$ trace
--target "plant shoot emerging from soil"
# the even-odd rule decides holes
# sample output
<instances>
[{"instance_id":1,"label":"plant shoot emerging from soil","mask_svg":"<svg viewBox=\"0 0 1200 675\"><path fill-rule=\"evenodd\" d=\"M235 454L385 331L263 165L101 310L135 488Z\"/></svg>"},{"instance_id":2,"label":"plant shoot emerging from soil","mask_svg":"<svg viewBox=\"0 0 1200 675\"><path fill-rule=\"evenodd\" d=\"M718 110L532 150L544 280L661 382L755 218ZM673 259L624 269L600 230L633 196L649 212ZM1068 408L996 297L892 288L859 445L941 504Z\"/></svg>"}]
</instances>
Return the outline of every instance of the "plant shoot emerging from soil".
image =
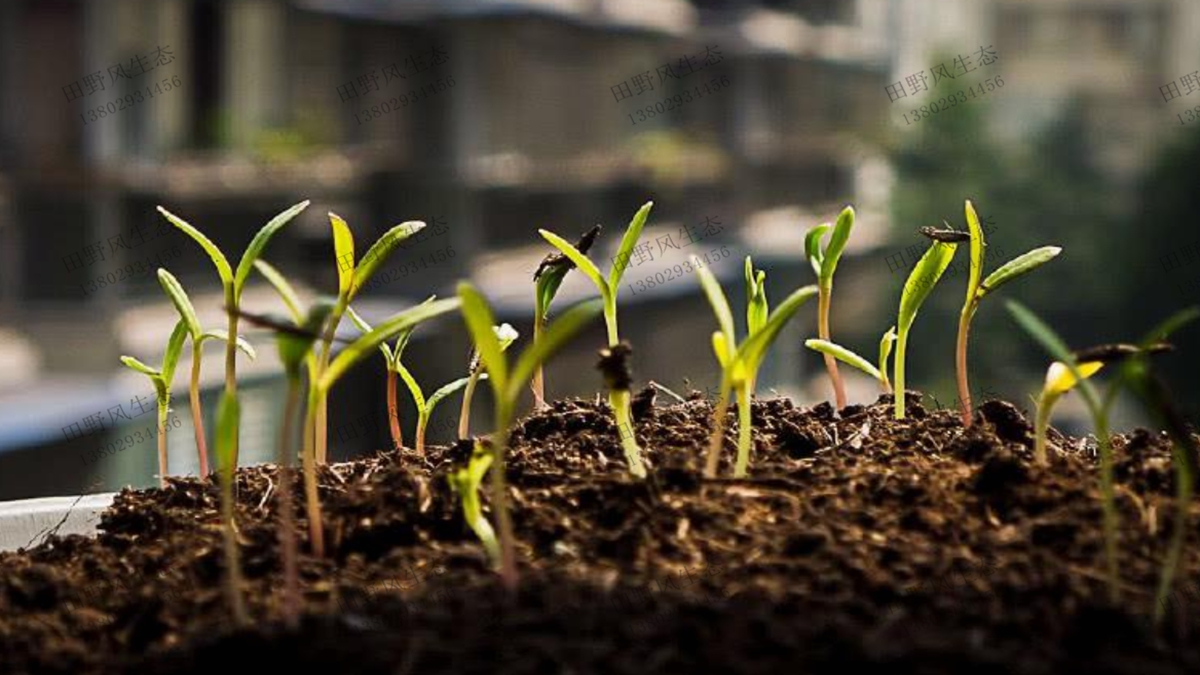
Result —
<instances>
[{"instance_id":1,"label":"plant shoot emerging from soil","mask_svg":"<svg viewBox=\"0 0 1200 675\"><path fill-rule=\"evenodd\" d=\"M818 286L810 285L797 289L770 314L765 291L765 271L755 271L750 257L745 260L745 282L747 286L747 336L739 347L736 338L732 312L725 295L714 275L695 255L691 258L706 296L716 316L719 328L712 336L713 349L722 371L719 399L714 415L713 428L706 460L705 475L710 478L716 476L724 433L724 427L731 391L737 394L739 414L739 441L734 476L740 478L746 475L752 438L751 419L751 404L758 372L770 347L784 326L807 300L818 293Z\"/></svg>"},{"instance_id":2,"label":"plant shoot emerging from soil","mask_svg":"<svg viewBox=\"0 0 1200 675\"><path fill-rule=\"evenodd\" d=\"M470 419L471 407L476 386L480 379L486 379L484 364L477 350L472 348L468 368L469 374L461 405L458 433L458 438L463 439L469 438ZM500 342L502 350L506 350L520 335L508 322L493 328ZM542 368L539 364L538 371Z\"/></svg>"},{"instance_id":3,"label":"plant shoot emerging from soil","mask_svg":"<svg viewBox=\"0 0 1200 675\"><path fill-rule=\"evenodd\" d=\"M847 206L840 214L833 228L828 244L822 250L821 241L831 226L827 223L815 227L806 234L805 249L806 256L818 278L818 334L820 339L827 342L831 341L830 323L829 319L834 272L847 244L853 225L855 212L852 207ZM824 361L834 389L837 409L841 409L847 405L844 385L835 358L832 354L824 353Z\"/></svg>"},{"instance_id":4,"label":"plant shoot emerging from soil","mask_svg":"<svg viewBox=\"0 0 1200 675\"><path fill-rule=\"evenodd\" d=\"M544 329L549 316L551 303L567 273L577 265L559 251L547 256L542 260L534 274L535 293L534 338L535 342ZM531 381L531 388L534 398L535 410L546 409L543 368L538 367ZM574 247L582 254L587 254L601 230L601 225L595 225L580 237ZM460 438L467 438L465 429L460 429Z\"/></svg>"},{"instance_id":5,"label":"plant shoot emerging from soil","mask_svg":"<svg viewBox=\"0 0 1200 675\"><path fill-rule=\"evenodd\" d=\"M639 239L654 202L646 202L633 217L623 237L607 280L599 269L586 255L560 236L543 229L538 232L554 246L587 276L597 288L601 295L607 332L609 350L616 349L621 342L617 322L617 298L621 278L628 267L631 255ZM641 450L638 446L632 430L630 407L631 396L629 390L610 388L609 397L622 445L632 473L640 477L646 475L641 460Z\"/></svg>"},{"instance_id":6,"label":"plant shoot emerging from soil","mask_svg":"<svg viewBox=\"0 0 1200 675\"><path fill-rule=\"evenodd\" d=\"M966 298L960 314L956 347L956 372L962 422L965 427L970 427L973 421L972 406L968 377L967 358L968 341L971 322L983 299L988 293L1042 265L1059 255L1061 248L1056 246L1047 246L1038 248L1021 255L1006 263L980 282L984 265L986 243L978 217L971 201L967 200L965 204L965 214L969 230L970 262Z\"/></svg>"},{"instance_id":7,"label":"plant shoot emerging from soil","mask_svg":"<svg viewBox=\"0 0 1200 675\"><path fill-rule=\"evenodd\" d=\"M495 464L492 473L492 505L496 512L501 548L501 577L507 589L515 589L517 579L512 526L505 489L505 457L509 432L520 391L532 377L536 368L583 329L603 308L602 301L592 300L574 306L549 325L539 338L522 352L511 370L500 338L497 334L494 315L485 298L469 282L459 282L458 289L463 318L489 377L493 393L496 430L491 439Z\"/></svg>"},{"instance_id":8,"label":"plant shoot emerging from soil","mask_svg":"<svg viewBox=\"0 0 1200 675\"><path fill-rule=\"evenodd\" d=\"M168 461L166 435L172 383L176 366L185 341L188 335L188 325L181 319L176 325L167 343L161 367L157 369L151 367L131 356L121 356L120 360L126 366L149 377L155 389L157 408L157 429L159 480L160 487L165 487L168 473Z\"/></svg>"},{"instance_id":9,"label":"plant shoot emerging from soil","mask_svg":"<svg viewBox=\"0 0 1200 675\"><path fill-rule=\"evenodd\" d=\"M1059 361L1054 361L1048 369L1042 391L1037 398L1037 407L1035 421L1035 459L1038 465L1047 465L1047 435L1051 414L1056 403L1078 383L1074 374L1067 365ZM1083 378L1089 378L1102 368L1103 364L1097 361L1078 363L1078 371Z\"/></svg>"},{"instance_id":10,"label":"plant shoot emerging from soil","mask_svg":"<svg viewBox=\"0 0 1200 675\"><path fill-rule=\"evenodd\" d=\"M878 367L852 351L834 343L819 339L809 339L805 341L805 347L832 357L855 368L876 379L885 393L890 393L891 385L887 374L888 370L888 359L891 353L896 337L895 327L891 327L883 336L880 341Z\"/></svg>"},{"instance_id":11,"label":"plant shoot emerging from soil","mask_svg":"<svg viewBox=\"0 0 1200 675\"><path fill-rule=\"evenodd\" d=\"M905 370L908 336L920 308L951 262L958 244L935 241L914 267L902 290L898 314L894 386L895 419L905 419Z\"/></svg>"},{"instance_id":12,"label":"plant shoot emerging from soil","mask_svg":"<svg viewBox=\"0 0 1200 675\"><path fill-rule=\"evenodd\" d=\"M482 480L495 458L487 449L483 441L476 439L472 456L466 467L461 468L447 476L450 486L461 498L464 519L466 523L479 538L495 568L501 569L501 550L494 530L483 514L480 496Z\"/></svg>"}]
</instances>

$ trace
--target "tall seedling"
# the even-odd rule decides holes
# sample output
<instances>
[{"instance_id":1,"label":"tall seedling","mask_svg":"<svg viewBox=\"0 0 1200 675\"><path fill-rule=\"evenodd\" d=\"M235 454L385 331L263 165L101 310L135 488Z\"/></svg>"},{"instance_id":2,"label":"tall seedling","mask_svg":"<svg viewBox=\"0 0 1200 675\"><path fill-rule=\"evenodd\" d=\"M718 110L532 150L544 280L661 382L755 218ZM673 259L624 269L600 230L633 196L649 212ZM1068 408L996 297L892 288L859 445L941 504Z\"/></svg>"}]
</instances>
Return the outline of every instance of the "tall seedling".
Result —
<instances>
[{"instance_id":1,"label":"tall seedling","mask_svg":"<svg viewBox=\"0 0 1200 675\"><path fill-rule=\"evenodd\" d=\"M898 312L894 386L895 419L905 419L905 363L909 333L920 308L952 260L956 249L956 244L935 241L914 267L903 288Z\"/></svg>"},{"instance_id":2,"label":"tall seedling","mask_svg":"<svg viewBox=\"0 0 1200 675\"><path fill-rule=\"evenodd\" d=\"M188 328L182 319L176 325L167 343L161 367L156 369L149 366L132 356L121 356L120 360L126 366L149 377L155 389L157 408L157 433L159 476L160 487L165 487L168 473L168 461L166 435L167 431L167 418L169 411L171 387L179 357L188 334Z\"/></svg>"},{"instance_id":3,"label":"tall seedling","mask_svg":"<svg viewBox=\"0 0 1200 675\"><path fill-rule=\"evenodd\" d=\"M572 261L561 253L554 253L546 257L540 264L534 275L535 293L534 340L541 334L548 319L551 303L567 273L576 266ZM531 381L531 387L536 411L546 409L543 368L539 366L535 372ZM601 225L595 225L579 239L575 246L579 252L586 255L593 244L601 229ZM466 438L465 424L460 430L460 438ZM466 418L465 411L462 419Z\"/></svg>"},{"instance_id":4,"label":"tall seedling","mask_svg":"<svg viewBox=\"0 0 1200 675\"><path fill-rule=\"evenodd\" d=\"M820 245L822 239L831 226L827 223L815 227L808 232L805 239L805 253L818 279L818 330L819 338L827 342L831 341L830 320L829 320L834 273L848 241L854 221L854 209L848 206L840 213L828 243L823 250ZM837 409L845 407L847 403L843 380L840 375L836 359L830 354L826 353L823 358L834 389Z\"/></svg>"}]
</instances>

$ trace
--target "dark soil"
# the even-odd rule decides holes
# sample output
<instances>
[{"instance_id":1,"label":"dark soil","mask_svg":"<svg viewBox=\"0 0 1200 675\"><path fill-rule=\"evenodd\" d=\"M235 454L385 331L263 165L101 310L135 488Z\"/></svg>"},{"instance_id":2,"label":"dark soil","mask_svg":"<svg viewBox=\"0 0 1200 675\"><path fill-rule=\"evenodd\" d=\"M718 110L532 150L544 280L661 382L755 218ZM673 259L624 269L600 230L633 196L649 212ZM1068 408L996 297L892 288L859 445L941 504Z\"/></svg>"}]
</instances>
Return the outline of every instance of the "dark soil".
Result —
<instances>
[{"instance_id":1,"label":"dark soil","mask_svg":"<svg viewBox=\"0 0 1200 675\"><path fill-rule=\"evenodd\" d=\"M872 406L798 408L785 399L754 403L755 446L750 478L705 480L700 475L711 406L696 394L689 403L654 407L642 402L636 433L653 467L651 479L640 483L625 471L617 431L603 404L566 400L514 428L508 467L522 578L516 595L504 594L449 490L444 475L469 455L469 443L432 450L428 459L394 453L322 468L321 486L330 556L300 560L307 612L298 631L287 631L280 618L282 587L274 511L275 467L244 468L238 476L238 520L252 626L235 628L224 605L217 489L210 483L178 479L166 490L124 491L103 519L99 538L55 537L31 550L0 555L0 673L215 673L240 662L236 672L393 673L847 673L847 667L886 673L1200 673L1198 514L1193 506L1183 570L1163 625L1154 630L1149 618L1174 514L1172 473L1165 436L1140 431L1115 439L1120 519L1120 600L1107 601L1094 441L1054 436L1060 449L1046 469L1033 465L1031 427L1017 408L995 400L981 406L975 427L965 431L952 411L929 412L913 399L908 420L896 422L886 396ZM731 410L723 475L731 472L736 424ZM297 501L300 531L308 529Z\"/></svg>"}]
</instances>

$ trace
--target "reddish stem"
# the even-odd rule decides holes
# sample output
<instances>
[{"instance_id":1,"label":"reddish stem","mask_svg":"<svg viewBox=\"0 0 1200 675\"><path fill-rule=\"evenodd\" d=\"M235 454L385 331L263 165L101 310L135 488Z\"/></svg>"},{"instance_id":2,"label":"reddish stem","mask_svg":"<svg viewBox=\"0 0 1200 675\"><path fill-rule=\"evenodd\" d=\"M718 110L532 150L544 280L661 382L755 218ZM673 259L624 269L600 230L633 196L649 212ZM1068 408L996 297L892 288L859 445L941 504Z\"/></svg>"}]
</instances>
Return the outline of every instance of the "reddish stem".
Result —
<instances>
[{"instance_id":1,"label":"reddish stem","mask_svg":"<svg viewBox=\"0 0 1200 675\"><path fill-rule=\"evenodd\" d=\"M394 447L398 452L403 446L403 441L402 432L399 421L398 411L397 390L398 380L396 371L389 368L387 374L387 401L389 417L389 423L391 436Z\"/></svg>"},{"instance_id":2,"label":"reddish stem","mask_svg":"<svg viewBox=\"0 0 1200 675\"><path fill-rule=\"evenodd\" d=\"M967 349L970 326L971 315L970 311L964 311L960 316L959 326L956 349L956 372L962 422L963 426L967 428L971 427L973 422L973 408L968 380L967 367Z\"/></svg>"},{"instance_id":3,"label":"reddish stem","mask_svg":"<svg viewBox=\"0 0 1200 675\"><path fill-rule=\"evenodd\" d=\"M831 341L829 322L829 317L831 301L831 287L820 286L819 291L819 336L822 340ZM834 388L836 407L840 410L847 405L844 384L840 375L836 359L828 354L824 354L824 362L828 372Z\"/></svg>"}]
</instances>

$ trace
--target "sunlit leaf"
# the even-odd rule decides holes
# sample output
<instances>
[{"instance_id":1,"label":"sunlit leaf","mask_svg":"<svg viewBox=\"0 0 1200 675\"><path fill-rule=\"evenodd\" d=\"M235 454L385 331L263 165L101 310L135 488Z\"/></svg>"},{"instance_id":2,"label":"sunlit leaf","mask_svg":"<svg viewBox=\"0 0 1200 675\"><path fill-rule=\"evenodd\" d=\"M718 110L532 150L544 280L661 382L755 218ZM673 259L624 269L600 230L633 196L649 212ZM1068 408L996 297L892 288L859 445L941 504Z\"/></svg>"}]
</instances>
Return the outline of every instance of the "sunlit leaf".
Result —
<instances>
[{"instance_id":1,"label":"sunlit leaf","mask_svg":"<svg viewBox=\"0 0 1200 675\"><path fill-rule=\"evenodd\" d=\"M1059 361L1054 361L1048 369L1044 385L1044 390L1055 395L1064 394L1074 388L1078 381L1067 365ZM1103 362L1090 361L1078 364L1078 371L1085 379L1091 377L1103 367Z\"/></svg>"},{"instance_id":2,"label":"sunlit leaf","mask_svg":"<svg viewBox=\"0 0 1200 675\"><path fill-rule=\"evenodd\" d=\"M256 260L261 256L271 238L285 225L306 208L310 202L305 200L280 213L258 231L244 252L237 268L233 283L235 301L240 299L240 294Z\"/></svg>"},{"instance_id":3,"label":"sunlit leaf","mask_svg":"<svg viewBox=\"0 0 1200 675\"><path fill-rule=\"evenodd\" d=\"M1077 364L1071 351L1055 331L1018 301L1008 300L1005 307L1020 326L1044 348L1052 357L1066 366L1078 385L1089 407L1094 411L1099 411L1099 399L1095 391Z\"/></svg>"},{"instance_id":4,"label":"sunlit leaf","mask_svg":"<svg viewBox=\"0 0 1200 675\"><path fill-rule=\"evenodd\" d=\"M883 380L887 381L888 365L888 360L897 337L895 325L885 333L881 339L879 347L879 370L884 376Z\"/></svg>"},{"instance_id":5,"label":"sunlit leaf","mask_svg":"<svg viewBox=\"0 0 1200 675\"><path fill-rule=\"evenodd\" d=\"M898 330L902 333L907 333L915 319L920 308L952 260L956 249L956 244L935 241L915 266L903 288L898 316Z\"/></svg>"},{"instance_id":6,"label":"sunlit leaf","mask_svg":"<svg viewBox=\"0 0 1200 675\"><path fill-rule=\"evenodd\" d=\"M458 284L457 291L462 303L462 313L470 335L485 367L490 374L493 387L499 391L504 391L508 383L508 365L499 340L493 328L495 324L494 315L485 298L469 283L464 281Z\"/></svg>"},{"instance_id":7,"label":"sunlit leaf","mask_svg":"<svg viewBox=\"0 0 1200 675\"><path fill-rule=\"evenodd\" d=\"M419 413L424 414L427 409L427 404L422 390L415 378L407 368L402 363L395 363L395 370L406 385L412 396Z\"/></svg>"},{"instance_id":8,"label":"sunlit leaf","mask_svg":"<svg viewBox=\"0 0 1200 675\"><path fill-rule=\"evenodd\" d=\"M622 239L609 276L608 285L614 294L619 285L620 280L628 266L634 249L640 237L649 213L653 205L652 201L644 204L633 217Z\"/></svg>"},{"instance_id":9,"label":"sunlit leaf","mask_svg":"<svg viewBox=\"0 0 1200 675\"><path fill-rule=\"evenodd\" d=\"M160 376L160 371L149 366L132 356L123 355L119 358L123 364L136 371L151 377L156 377Z\"/></svg>"},{"instance_id":10,"label":"sunlit leaf","mask_svg":"<svg viewBox=\"0 0 1200 675\"><path fill-rule=\"evenodd\" d=\"M179 282L169 271L163 268L158 268L157 274L160 284L179 313L193 339L197 339L203 332L193 306L188 296Z\"/></svg>"},{"instance_id":11,"label":"sunlit leaf","mask_svg":"<svg viewBox=\"0 0 1200 675\"><path fill-rule=\"evenodd\" d=\"M163 361L161 376L169 389L174 377L174 373L187 338L189 334L187 324L181 319L176 324L169 338Z\"/></svg>"},{"instance_id":12,"label":"sunlit leaf","mask_svg":"<svg viewBox=\"0 0 1200 675\"><path fill-rule=\"evenodd\" d=\"M421 221L407 221L388 230L371 246L360 261L353 275L353 284L350 293L351 299L357 294L395 249L409 237L425 228L426 224Z\"/></svg>"},{"instance_id":13,"label":"sunlit leaf","mask_svg":"<svg viewBox=\"0 0 1200 675\"><path fill-rule=\"evenodd\" d=\"M333 236L335 255L335 263L337 268L339 297L349 297L355 276L354 241L353 234L346 222L335 214L329 214Z\"/></svg>"},{"instance_id":14,"label":"sunlit leaf","mask_svg":"<svg viewBox=\"0 0 1200 675\"><path fill-rule=\"evenodd\" d=\"M854 222L855 213L852 207L847 205L839 215L830 237L829 243L825 248L821 265L820 277L823 283L829 283L833 276L839 261L848 242Z\"/></svg>"},{"instance_id":15,"label":"sunlit leaf","mask_svg":"<svg viewBox=\"0 0 1200 675\"><path fill-rule=\"evenodd\" d=\"M210 339L224 342L228 342L228 331L223 329L211 329L201 334L199 339L201 343ZM236 340L236 348L243 352L252 360L256 360L256 351L251 344L240 336Z\"/></svg>"},{"instance_id":16,"label":"sunlit leaf","mask_svg":"<svg viewBox=\"0 0 1200 675\"><path fill-rule=\"evenodd\" d=\"M453 381L436 390L429 398L427 404L427 414L431 414L436 407L442 400L460 390L468 384L472 378L468 376ZM485 380L489 378L486 372L479 375L479 380Z\"/></svg>"},{"instance_id":17,"label":"sunlit leaf","mask_svg":"<svg viewBox=\"0 0 1200 675\"><path fill-rule=\"evenodd\" d=\"M697 256L691 255L691 263L695 269L703 290L716 316L720 330L725 334L727 344L731 349L736 343L736 337L733 316L726 297L717 280L710 270L700 260Z\"/></svg>"},{"instance_id":18,"label":"sunlit leaf","mask_svg":"<svg viewBox=\"0 0 1200 675\"><path fill-rule=\"evenodd\" d=\"M156 209L174 225L198 243L211 258L217 270L219 276L224 286L232 286L234 282L234 277L232 269L225 256L216 245L197 229L160 206Z\"/></svg>"},{"instance_id":19,"label":"sunlit leaf","mask_svg":"<svg viewBox=\"0 0 1200 675\"><path fill-rule=\"evenodd\" d=\"M831 228L830 224L826 223L814 227L807 232L805 239L805 253L816 275L820 276L823 257L823 253L821 245L822 238L827 231Z\"/></svg>"},{"instance_id":20,"label":"sunlit leaf","mask_svg":"<svg viewBox=\"0 0 1200 675\"><path fill-rule=\"evenodd\" d=\"M1056 246L1046 246L1032 250L1013 259L996 270L983 281L981 289L985 293L990 292L1051 260L1060 254L1062 249Z\"/></svg>"},{"instance_id":21,"label":"sunlit leaf","mask_svg":"<svg viewBox=\"0 0 1200 675\"><path fill-rule=\"evenodd\" d=\"M985 248L984 232L980 225L977 214L971 201L967 200L965 204L965 214L971 239L969 243L970 262L966 303L971 304L975 299L978 291L984 265L984 252Z\"/></svg>"},{"instance_id":22,"label":"sunlit leaf","mask_svg":"<svg viewBox=\"0 0 1200 675\"><path fill-rule=\"evenodd\" d=\"M546 230L539 230L540 235L570 259L596 286L602 296L607 299L611 291L602 274L595 264L569 242L557 235Z\"/></svg>"},{"instance_id":23,"label":"sunlit leaf","mask_svg":"<svg viewBox=\"0 0 1200 675\"><path fill-rule=\"evenodd\" d=\"M296 324L300 325L304 319L304 315L299 298L293 287L279 270L269 263L261 259L255 261L254 266L275 289L280 296Z\"/></svg>"},{"instance_id":24,"label":"sunlit leaf","mask_svg":"<svg viewBox=\"0 0 1200 675\"><path fill-rule=\"evenodd\" d=\"M378 348L379 344L401 332L434 317L457 309L461 304L459 298L434 301L408 309L382 322L371 331L357 339L338 354L323 373L320 383L321 389L328 391L347 370Z\"/></svg>"},{"instance_id":25,"label":"sunlit leaf","mask_svg":"<svg viewBox=\"0 0 1200 675\"><path fill-rule=\"evenodd\" d=\"M805 341L805 346L818 352L832 356L842 362L852 366L878 380L882 380L883 376L878 368L855 353L839 345L828 341L817 339L809 339Z\"/></svg>"}]
</instances>

